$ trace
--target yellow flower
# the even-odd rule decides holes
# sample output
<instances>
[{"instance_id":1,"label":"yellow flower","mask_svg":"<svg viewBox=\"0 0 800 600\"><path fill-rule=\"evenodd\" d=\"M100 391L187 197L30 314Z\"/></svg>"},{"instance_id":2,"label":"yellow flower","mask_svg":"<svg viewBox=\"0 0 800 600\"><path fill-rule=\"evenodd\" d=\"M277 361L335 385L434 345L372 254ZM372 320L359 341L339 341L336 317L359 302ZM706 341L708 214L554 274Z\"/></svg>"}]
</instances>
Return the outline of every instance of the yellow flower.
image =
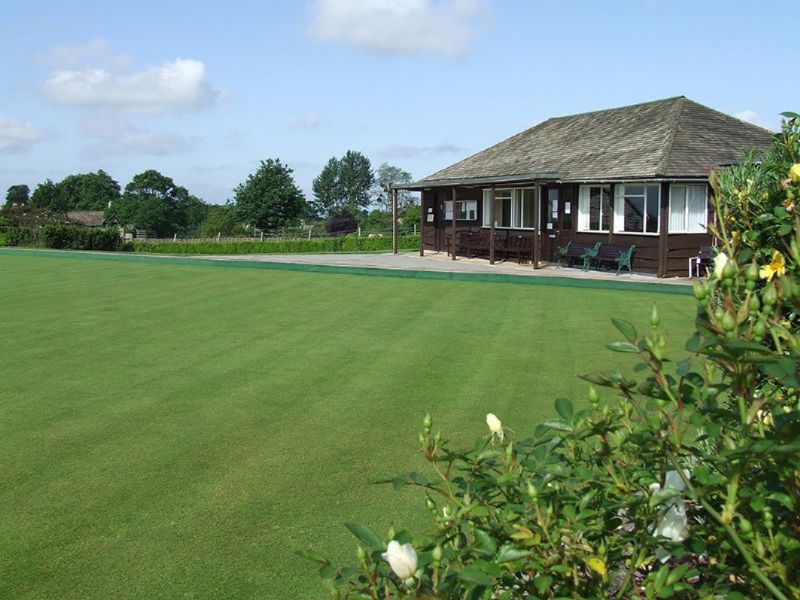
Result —
<instances>
[{"instance_id":1,"label":"yellow flower","mask_svg":"<svg viewBox=\"0 0 800 600\"><path fill-rule=\"evenodd\" d=\"M779 250L774 250L772 256L770 263L762 266L759 272L759 276L763 279L771 280L776 275L781 276L785 274L786 270L784 257Z\"/></svg>"},{"instance_id":2,"label":"yellow flower","mask_svg":"<svg viewBox=\"0 0 800 600\"><path fill-rule=\"evenodd\" d=\"M601 558L597 557L590 557L587 562L588 566L602 577L606 576L607 570L605 563Z\"/></svg>"},{"instance_id":3,"label":"yellow flower","mask_svg":"<svg viewBox=\"0 0 800 600\"><path fill-rule=\"evenodd\" d=\"M800 182L800 163L794 163L790 169L789 173L791 178L795 183Z\"/></svg>"}]
</instances>

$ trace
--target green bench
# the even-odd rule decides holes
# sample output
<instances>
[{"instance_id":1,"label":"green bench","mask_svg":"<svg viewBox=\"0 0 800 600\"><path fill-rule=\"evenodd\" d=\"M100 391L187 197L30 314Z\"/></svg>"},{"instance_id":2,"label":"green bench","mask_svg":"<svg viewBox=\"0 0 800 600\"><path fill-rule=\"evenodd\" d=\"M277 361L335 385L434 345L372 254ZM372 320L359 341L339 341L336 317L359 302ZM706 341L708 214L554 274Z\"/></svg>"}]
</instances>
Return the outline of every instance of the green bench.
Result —
<instances>
[{"instance_id":1,"label":"green bench","mask_svg":"<svg viewBox=\"0 0 800 600\"><path fill-rule=\"evenodd\" d=\"M588 271L592 259L596 257L601 246L601 241L594 244L582 244L569 241L566 246L557 248L556 253L556 259L557 267L561 267L561 261L565 260L568 266L573 258L582 261L584 271Z\"/></svg>"},{"instance_id":2,"label":"green bench","mask_svg":"<svg viewBox=\"0 0 800 600\"><path fill-rule=\"evenodd\" d=\"M631 274L632 272L631 263L635 245L628 246L609 244L604 243L594 258L597 263L599 269L601 264L606 263L616 264L617 268L616 275L619 275L621 268L626 267Z\"/></svg>"}]
</instances>

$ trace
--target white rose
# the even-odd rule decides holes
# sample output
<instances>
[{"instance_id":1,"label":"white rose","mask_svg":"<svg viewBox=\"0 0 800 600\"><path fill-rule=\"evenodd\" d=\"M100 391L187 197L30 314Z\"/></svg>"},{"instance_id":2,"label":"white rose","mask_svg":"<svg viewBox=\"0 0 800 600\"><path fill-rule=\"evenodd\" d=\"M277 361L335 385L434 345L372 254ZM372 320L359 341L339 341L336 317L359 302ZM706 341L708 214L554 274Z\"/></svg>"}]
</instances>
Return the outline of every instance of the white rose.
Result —
<instances>
[{"instance_id":1,"label":"white rose","mask_svg":"<svg viewBox=\"0 0 800 600\"><path fill-rule=\"evenodd\" d=\"M719 252L714 258L714 274L717 280L721 280L723 275L723 271L729 259L727 255L723 252Z\"/></svg>"},{"instance_id":2,"label":"white rose","mask_svg":"<svg viewBox=\"0 0 800 600\"><path fill-rule=\"evenodd\" d=\"M685 503L683 499L678 497L662 505L657 523L653 531L654 537L664 537L677 542L685 540L688 536L688 522ZM685 483L676 470L666 472L664 489L674 489L682 492L686 487ZM662 547L656 549L656 556L661 562L665 562L670 556ZM658 483L653 483L650 489L656 492L662 488ZM684 475L689 478L691 473L684 469Z\"/></svg>"},{"instance_id":3,"label":"white rose","mask_svg":"<svg viewBox=\"0 0 800 600\"><path fill-rule=\"evenodd\" d=\"M502 431L502 423L497 416L492 413L488 413L486 416L486 421L487 425L492 433L495 434Z\"/></svg>"},{"instance_id":4,"label":"white rose","mask_svg":"<svg viewBox=\"0 0 800 600\"><path fill-rule=\"evenodd\" d=\"M382 553L382 557L388 562L391 568L398 577L403 580L413 577L417 567L417 555L412 545L408 543L401 545L397 541L393 540L389 542L386 552Z\"/></svg>"}]
</instances>

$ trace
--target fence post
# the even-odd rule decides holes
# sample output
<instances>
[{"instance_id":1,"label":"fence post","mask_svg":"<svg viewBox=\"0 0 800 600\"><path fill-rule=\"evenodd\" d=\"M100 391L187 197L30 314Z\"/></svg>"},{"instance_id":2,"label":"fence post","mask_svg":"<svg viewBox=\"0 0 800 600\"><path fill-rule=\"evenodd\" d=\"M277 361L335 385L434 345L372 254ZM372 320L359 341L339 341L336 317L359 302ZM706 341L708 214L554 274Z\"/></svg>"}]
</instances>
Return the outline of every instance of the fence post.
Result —
<instances>
[{"instance_id":1,"label":"fence post","mask_svg":"<svg viewBox=\"0 0 800 600\"><path fill-rule=\"evenodd\" d=\"M360 238L362 234L362 230L361 226L358 226L358 237Z\"/></svg>"},{"instance_id":2,"label":"fence post","mask_svg":"<svg viewBox=\"0 0 800 600\"><path fill-rule=\"evenodd\" d=\"M174 233L173 240L173 242L176 242L177 240L177 233Z\"/></svg>"},{"instance_id":3,"label":"fence post","mask_svg":"<svg viewBox=\"0 0 800 600\"><path fill-rule=\"evenodd\" d=\"M311 240L312 232L313 228L313 224L312 226L308 231L308 240Z\"/></svg>"},{"instance_id":4,"label":"fence post","mask_svg":"<svg viewBox=\"0 0 800 600\"><path fill-rule=\"evenodd\" d=\"M264 234L263 229L260 234L260 241L263 242L264 238Z\"/></svg>"},{"instance_id":5,"label":"fence post","mask_svg":"<svg viewBox=\"0 0 800 600\"><path fill-rule=\"evenodd\" d=\"M217 238L217 242L220 242L221 238L221 232L218 232Z\"/></svg>"},{"instance_id":6,"label":"fence post","mask_svg":"<svg viewBox=\"0 0 800 600\"><path fill-rule=\"evenodd\" d=\"M413 225L413 234L416 235L417 233L417 227L415 222Z\"/></svg>"}]
</instances>

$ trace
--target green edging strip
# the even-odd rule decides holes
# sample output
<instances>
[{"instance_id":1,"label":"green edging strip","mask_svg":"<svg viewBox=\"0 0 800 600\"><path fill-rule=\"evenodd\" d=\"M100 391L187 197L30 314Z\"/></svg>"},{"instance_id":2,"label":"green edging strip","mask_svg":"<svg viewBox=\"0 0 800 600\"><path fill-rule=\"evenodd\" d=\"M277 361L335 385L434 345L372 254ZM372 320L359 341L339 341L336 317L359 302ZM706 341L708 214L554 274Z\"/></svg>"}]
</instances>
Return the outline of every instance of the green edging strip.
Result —
<instances>
[{"instance_id":1,"label":"green edging strip","mask_svg":"<svg viewBox=\"0 0 800 600\"><path fill-rule=\"evenodd\" d=\"M302 264L298 263L225 259L194 258L189 256L172 256L131 253L93 252L39 249L1 248L0 257L4 254L24 256L44 256L96 260L125 261L239 268L264 269L401 278L537 285L584 288L642 291L678 295L692 295L692 288L688 285L574 278L566 277L537 276L485 273L472 273L348 266Z\"/></svg>"}]
</instances>

